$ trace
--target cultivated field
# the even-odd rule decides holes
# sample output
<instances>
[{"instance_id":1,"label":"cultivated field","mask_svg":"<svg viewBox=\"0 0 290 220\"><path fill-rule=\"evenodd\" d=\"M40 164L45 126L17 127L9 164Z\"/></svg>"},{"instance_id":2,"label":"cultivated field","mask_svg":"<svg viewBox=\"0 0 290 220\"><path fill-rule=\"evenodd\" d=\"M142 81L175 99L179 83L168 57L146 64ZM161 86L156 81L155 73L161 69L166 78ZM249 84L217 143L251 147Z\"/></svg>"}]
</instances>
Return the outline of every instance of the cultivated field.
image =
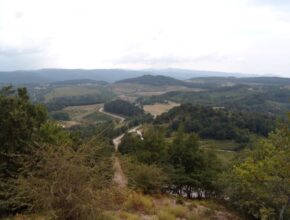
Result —
<instances>
[{"instance_id":1,"label":"cultivated field","mask_svg":"<svg viewBox=\"0 0 290 220\"><path fill-rule=\"evenodd\" d=\"M106 87L102 86L94 85L96 86L78 86L75 85L71 86L66 86L54 88L48 93L45 96L45 100L48 101L54 98L64 97L71 96L76 96L95 95L102 95L107 96L107 95L112 93L110 89Z\"/></svg>"},{"instance_id":2,"label":"cultivated field","mask_svg":"<svg viewBox=\"0 0 290 220\"><path fill-rule=\"evenodd\" d=\"M152 105L144 105L143 107L144 111L149 113L153 115L154 116L161 115L163 113L168 111L172 108L181 105L178 103L173 102L170 102L166 103L156 103Z\"/></svg>"},{"instance_id":3,"label":"cultivated field","mask_svg":"<svg viewBox=\"0 0 290 220\"><path fill-rule=\"evenodd\" d=\"M93 105L72 106L70 106L65 108L61 111L68 113L70 117L71 120L67 121L60 121L59 123L63 126L67 128L80 124L95 124L104 123L110 121L117 120L110 116L103 113L99 111L103 106L103 104L95 104Z\"/></svg>"},{"instance_id":4,"label":"cultivated field","mask_svg":"<svg viewBox=\"0 0 290 220\"><path fill-rule=\"evenodd\" d=\"M145 85L133 83L117 83L119 84L115 84L111 85L111 89L117 94L119 95L136 96L146 96L159 95L172 91L195 91L197 92L202 90L195 88L190 88L182 86L159 86Z\"/></svg>"}]
</instances>

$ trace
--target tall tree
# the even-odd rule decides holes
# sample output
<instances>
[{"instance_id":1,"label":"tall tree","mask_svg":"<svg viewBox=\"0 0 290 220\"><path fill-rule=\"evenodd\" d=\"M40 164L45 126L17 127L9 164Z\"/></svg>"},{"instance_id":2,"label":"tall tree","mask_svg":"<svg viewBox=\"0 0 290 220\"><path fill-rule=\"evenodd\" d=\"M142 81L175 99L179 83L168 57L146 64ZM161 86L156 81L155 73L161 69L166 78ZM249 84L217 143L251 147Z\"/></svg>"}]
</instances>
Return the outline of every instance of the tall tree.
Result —
<instances>
[{"instance_id":1,"label":"tall tree","mask_svg":"<svg viewBox=\"0 0 290 220\"><path fill-rule=\"evenodd\" d=\"M10 180L16 179L20 172L21 167L19 163L19 159L24 154L30 154L34 144L34 136L40 129L42 125L47 119L47 113L44 107L40 105L35 105L30 102L26 88L20 88L14 91L10 85L9 87L4 87L0 92L0 202L0 214L7 210L13 210L13 208L10 200L14 194L11 191L12 183Z\"/></svg>"},{"instance_id":2,"label":"tall tree","mask_svg":"<svg viewBox=\"0 0 290 220\"><path fill-rule=\"evenodd\" d=\"M245 157L235 164L232 168L224 177L224 182L227 187L225 193L226 197L229 198L232 203L242 210L246 210L250 214L259 219L277 219L281 220L286 219L285 214L287 209L289 209L290 201L290 129L289 131L290 124L288 119L288 124L281 125L279 129L269 135L269 138L258 143L253 150L248 152Z\"/></svg>"}]
</instances>

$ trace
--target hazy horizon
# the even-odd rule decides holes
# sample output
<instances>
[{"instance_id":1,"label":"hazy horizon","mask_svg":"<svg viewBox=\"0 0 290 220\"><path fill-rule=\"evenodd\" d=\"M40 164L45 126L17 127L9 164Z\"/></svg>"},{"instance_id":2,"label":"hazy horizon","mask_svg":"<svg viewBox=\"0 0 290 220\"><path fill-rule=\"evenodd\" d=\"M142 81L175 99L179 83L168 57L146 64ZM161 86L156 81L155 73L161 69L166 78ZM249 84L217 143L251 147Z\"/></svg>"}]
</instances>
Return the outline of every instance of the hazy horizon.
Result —
<instances>
[{"instance_id":1,"label":"hazy horizon","mask_svg":"<svg viewBox=\"0 0 290 220\"><path fill-rule=\"evenodd\" d=\"M51 70L84 70L88 71L95 70L115 70L134 71L138 71L146 73L148 70L148 74L156 72L161 71L165 73L163 74L160 73L160 75L166 75L172 71L185 71L190 75L189 71L192 71L192 75L194 72L207 73L211 73L215 76L219 77L220 75L217 73L224 74L225 74L225 77L230 76L230 77L234 76L239 77L283 77L290 78L290 76L285 76L273 73L263 73L259 74L255 73L233 72L225 71L205 70L189 69L175 67L155 68L148 68L144 69L140 68L141 69L125 68L63 68L49 67L47 68L31 68L25 69L5 70L0 70L0 72L23 72L21 71L28 72L32 71ZM168 70L169 72L167 73L165 72L164 71ZM215 72L218 75L214 75ZM207 75L204 76L207 77Z\"/></svg>"}]
</instances>

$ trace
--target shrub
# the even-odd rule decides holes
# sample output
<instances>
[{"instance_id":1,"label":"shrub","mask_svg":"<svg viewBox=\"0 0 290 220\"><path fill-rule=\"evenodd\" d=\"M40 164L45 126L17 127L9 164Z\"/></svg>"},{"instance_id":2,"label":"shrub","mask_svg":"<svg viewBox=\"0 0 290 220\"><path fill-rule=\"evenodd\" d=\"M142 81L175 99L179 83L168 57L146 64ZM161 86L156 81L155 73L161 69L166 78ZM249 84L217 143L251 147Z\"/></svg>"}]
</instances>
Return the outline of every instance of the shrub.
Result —
<instances>
[{"instance_id":1,"label":"shrub","mask_svg":"<svg viewBox=\"0 0 290 220\"><path fill-rule=\"evenodd\" d=\"M184 207L180 205L178 205L174 206L168 207L164 210L170 213L176 217L182 218L186 218L188 210Z\"/></svg>"},{"instance_id":2,"label":"shrub","mask_svg":"<svg viewBox=\"0 0 290 220\"><path fill-rule=\"evenodd\" d=\"M151 198L147 196L146 196L134 192L130 194L128 199L125 204L125 207L129 210L139 211L147 213L153 213L154 211L154 206L153 202Z\"/></svg>"},{"instance_id":3,"label":"shrub","mask_svg":"<svg viewBox=\"0 0 290 220\"><path fill-rule=\"evenodd\" d=\"M67 146L59 146L57 148L50 146L40 148L34 156L36 158L26 162L27 169L26 174L21 177L18 182L18 197L23 198L23 203L26 203L29 210L36 212L49 212L54 219L96 219L102 214L103 202L103 197L99 196L104 186L108 186L111 181L111 170L108 169L111 167L111 161L104 156L101 160L96 152L99 150L88 147L80 148L79 151L75 151L71 148Z\"/></svg>"},{"instance_id":4,"label":"shrub","mask_svg":"<svg viewBox=\"0 0 290 220\"><path fill-rule=\"evenodd\" d=\"M170 213L163 210L161 210L158 214L158 219L161 220L175 220L176 219L175 216Z\"/></svg>"},{"instance_id":5,"label":"shrub","mask_svg":"<svg viewBox=\"0 0 290 220\"><path fill-rule=\"evenodd\" d=\"M119 216L121 219L130 220L139 220L139 216L134 214L123 211L121 212L120 212Z\"/></svg>"},{"instance_id":6,"label":"shrub","mask_svg":"<svg viewBox=\"0 0 290 220\"><path fill-rule=\"evenodd\" d=\"M123 160L123 167L128 177L129 183L129 187L142 190L145 193L156 193L160 192L165 185L168 179L167 175L166 174L162 169L155 165L149 165L137 162L128 158L124 159Z\"/></svg>"}]
</instances>

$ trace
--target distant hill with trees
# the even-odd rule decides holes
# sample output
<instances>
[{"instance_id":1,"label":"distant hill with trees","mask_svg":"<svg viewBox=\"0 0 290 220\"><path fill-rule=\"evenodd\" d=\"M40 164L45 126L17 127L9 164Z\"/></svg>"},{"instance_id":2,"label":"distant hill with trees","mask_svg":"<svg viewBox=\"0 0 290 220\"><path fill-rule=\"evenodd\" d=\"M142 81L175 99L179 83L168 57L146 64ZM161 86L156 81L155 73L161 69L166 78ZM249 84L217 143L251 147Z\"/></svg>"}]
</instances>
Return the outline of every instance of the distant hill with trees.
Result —
<instances>
[{"instance_id":1,"label":"distant hill with trees","mask_svg":"<svg viewBox=\"0 0 290 220\"><path fill-rule=\"evenodd\" d=\"M142 109L131 103L120 99L116 99L118 100L115 100L105 103L104 108L104 110L111 113L118 114L125 116L135 116L140 115L144 113L143 109Z\"/></svg>"},{"instance_id":2,"label":"distant hill with trees","mask_svg":"<svg viewBox=\"0 0 290 220\"><path fill-rule=\"evenodd\" d=\"M118 83L134 83L147 85L158 86L182 86L191 87L192 85L193 84L184 81L178 80L174 78L166 76L160 75L155 76L153 75L144 75L139 77L126 79L115 82Z\"/></svg>"},{"instance_id":3,"label":"distant hill with trees","mask_svg":"<svg viewBox=\"0 0 290 220\"><path fill-rule=\"evenodd\" d=\"M117 69L60 69L53 68L49 69L29 70L5 71L0 71L0 83L11 84L30 84L49 83L57 81L73 80L78 79L88 79L106 81L112 83L124 79L143 76L144 75L162 75L175 78L181 80L189 79L193 77L217 77L215 76L224 77L229 77L233 76L240 77L247 77L252 76L247 74L233 73L211 71L191 70L170 68L164 69L151 69L139 70Z\"/></svg>"},{"instance_id":4,"label":"distant hill with trees","mask_svg":"<svg viewBox=\"0 0 290 220\"><path fill-rule=\"evenodd\" d=\"M211 88L207 87L205 91L196 92L186 91L176 91L168 92L164 94L155 96L147 97L142 97L137 100L140 104L148 104L158 102L162 102L166 100L172 101L180 103L190 103L198 105L211 106L221 106L229 108L235 110L243 110L248 111L261 112L273 115L285 116L285 113L290 110L290 90L288 86L284 86L256 85L257 86L249 85L236 85L232 86L222 86Z\"/></svg>"},{"instance_id":5,"label":"distant hill with trees","mask_svg":"<svg viewBox=\"0 0 290 220\"><path fill-rule=\"evenodd\" d=\"M257 85L264 86L285 86L290 85L290 78L274 77L247 77L243 78L233 77L194 77L196 78L191 78L190 81L191 82L196 86L202 88L227 87L237 85L246 85L259 86Z\"/></svg>"}]
</instances>

